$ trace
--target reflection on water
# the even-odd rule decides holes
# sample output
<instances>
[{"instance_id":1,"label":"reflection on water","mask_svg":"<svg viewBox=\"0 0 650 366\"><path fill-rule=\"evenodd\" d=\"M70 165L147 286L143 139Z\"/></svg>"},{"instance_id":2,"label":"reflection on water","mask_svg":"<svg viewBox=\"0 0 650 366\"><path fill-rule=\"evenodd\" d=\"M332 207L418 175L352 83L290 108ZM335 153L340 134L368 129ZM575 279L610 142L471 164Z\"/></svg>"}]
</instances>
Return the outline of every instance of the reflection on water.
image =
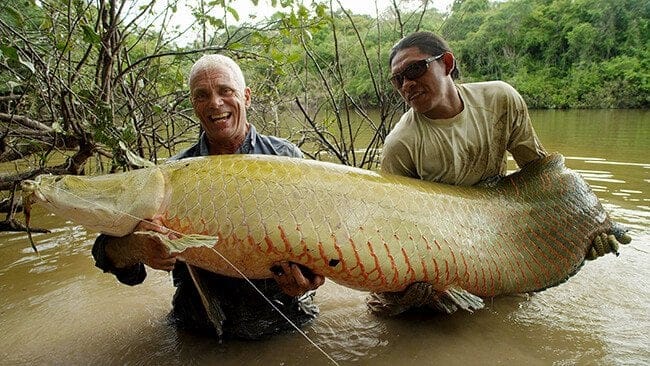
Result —
<instances>
[{"instance_id":1,"label":"reflection on water","mask_svg":"<svg viewBox=\"0 0 650 366\"><path fill-rule=\"evenodd\" d=\"M532 116L539 135L547 150L564 152L569 167L580 172L592 186L614 219L630 228L634 242L622 249L619 258L611 255L586 264L580 272L565 284L528 297L514 296L486 300L487 309L472 313L461 312L450 316L415 314L392 319L377 318L367 313L364 302L365 293L344 288L329 282L317 292L322 315L305 330L310 339L341 364L381 365L496 364L564 365L569 364L644 364L650 360L650 303L650 258L647 244L650 240L650 162L648 158L650 135L650 114L645 111L533 111ZM165 323L173 290L169 276L165 272L151 271L143 285L132 287L121 285L94 267L89 253L95 234L35 210L32 224L54 229L52 233L34 235L40 254L33 254L24 233L0 233L0 355L3 364L139 364L293 365L298 364L329 365L328 359L297 333L282 334L266 341L252 342L231 341L221 344L210 338L177 331Z\"/></svg>"}]
</instances>

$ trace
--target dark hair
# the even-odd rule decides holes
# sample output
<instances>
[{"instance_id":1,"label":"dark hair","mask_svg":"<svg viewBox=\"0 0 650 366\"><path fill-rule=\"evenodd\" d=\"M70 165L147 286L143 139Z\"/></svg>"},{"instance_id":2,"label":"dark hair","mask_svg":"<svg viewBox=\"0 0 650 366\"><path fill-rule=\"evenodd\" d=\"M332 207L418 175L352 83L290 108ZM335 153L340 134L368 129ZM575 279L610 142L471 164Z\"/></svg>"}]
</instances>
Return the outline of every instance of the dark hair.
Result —
<instances>
[{"instance_id":1,"label":"dark hair","mask_svg":"<svg viewBox=\"0 0 650 366\"><path fill-rule=\"evenodd\" d=\"M413 47L417 47L421 52L429 55L434 56L447 52L452 52L451 49L445 40L439 36L431 32L422 31L420 32L413 33L403 38L394 45L391 50L389 56L389 66L391 66L392 61L397 53L402 50ZM460 72L457 66L456 60L454 58L454 67L451 72L452 79L458 79L460 76Z\"/></svg>"}]
</instances>

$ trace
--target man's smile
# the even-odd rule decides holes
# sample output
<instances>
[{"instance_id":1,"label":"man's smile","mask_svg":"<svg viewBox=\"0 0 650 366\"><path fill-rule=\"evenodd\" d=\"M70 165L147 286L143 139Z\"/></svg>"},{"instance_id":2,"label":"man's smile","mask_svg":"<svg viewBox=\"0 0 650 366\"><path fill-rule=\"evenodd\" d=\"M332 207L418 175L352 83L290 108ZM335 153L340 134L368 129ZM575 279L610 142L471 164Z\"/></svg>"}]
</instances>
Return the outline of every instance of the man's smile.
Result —
<instances>
[{"instance_id":1,"label":"man's smile","mask_svg":"<svg viewBox=\"0 0 650 366\"><path fill-rule=\"evenodd\" d=\"M211 122L215 123L222 122L229 118L233 114L230 112L225 112L221 113L208 115Z\"/></svg>"},{"instance_id":2,"label":"man's smile","mask_svg":"<svg viewBox=\"0 0 650 366\"><path fill-rule=\"evenodd\" d=\"M425 93L421 91L417 91L412 93L411 93L407 95L407 100L410 102L419 97L425 94Z\"/></svg>"}]
</instances>

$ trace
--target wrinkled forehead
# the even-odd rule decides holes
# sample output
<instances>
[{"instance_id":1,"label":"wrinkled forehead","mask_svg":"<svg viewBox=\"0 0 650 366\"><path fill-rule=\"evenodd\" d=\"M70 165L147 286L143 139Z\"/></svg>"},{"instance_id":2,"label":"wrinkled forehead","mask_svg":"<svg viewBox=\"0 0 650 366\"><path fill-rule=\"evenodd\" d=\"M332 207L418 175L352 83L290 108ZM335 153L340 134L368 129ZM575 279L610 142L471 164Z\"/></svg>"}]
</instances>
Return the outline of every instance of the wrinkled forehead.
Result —
<instances>
[{"instance_id":1,"label":"wrinkled forehead","mask_svg":"<svg viewBox=\"0 0 650 366\"><path fill-rule=\"evenodd\" d=\"M189 82L190 90L192 90L198 86L226 86L240 91L246 88L242 79L238 77L238 73L230 68L226 65L210 65L210 66L195 70L193 72Z\"/></svg>"},{"instance_id":2,"label":"wrinkled forehead","mask_svg":"<svg viewBox=\"0 0 650 366\"><path fill-rule=\"evenodd\" d=\"M206 76L211 75L222 75L223 78L230 80L234 89L243 91L246 86L245 78L239 66L230 58L220 55L208 55L201 58L192 66L189 76L189 86L191 90L197 80L205 79Z\"/></svg>"}]
</instances>

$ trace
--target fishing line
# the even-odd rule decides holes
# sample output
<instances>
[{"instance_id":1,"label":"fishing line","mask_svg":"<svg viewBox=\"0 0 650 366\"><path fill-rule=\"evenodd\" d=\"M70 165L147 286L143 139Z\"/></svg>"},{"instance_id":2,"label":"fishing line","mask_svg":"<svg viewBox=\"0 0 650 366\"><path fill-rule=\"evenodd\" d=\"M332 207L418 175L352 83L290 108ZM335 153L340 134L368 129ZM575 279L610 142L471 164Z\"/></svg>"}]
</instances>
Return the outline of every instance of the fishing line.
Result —
<instances>
[{"instance_id":1,"label":"fishing line","mask_svg":"<svg viewBox=\"0 0 650 366\"><path fill-rule=\"evenodd\" d=\"M224 261L234 269L255 291L261 295L263 299L287 321L295 330L330 361L335 365L339 366L338 362L335 360L325 351L313 341L309 337L304 331L303 331L280 310L234 263L230 261L213 247L208 247L211 249ZM111 212L116 212L135 219L146 222L172 233L183 236L184 234L149 220L138 217L127 212L106 207L99 203L88 200L62 188L50 185L46 185L52 188L59 190L83 202Z\"/></svg>"},{"instance_id":2,"label":"fishing line","mask_svg":"<svg viewBox=\"0 0 650 366\"><path fill-rule=\"evenodd\" d=\"M293 322L266 296L264 295L258 287L254 285L252 281L246 276L231 262L224 256L213 247L209 247L228 264L250 284L265 300L268 303L292 326L310 343L331 361L335 365L339 365L335 360L320 347L314 342Z\"/></svg>"}]
</instances>

